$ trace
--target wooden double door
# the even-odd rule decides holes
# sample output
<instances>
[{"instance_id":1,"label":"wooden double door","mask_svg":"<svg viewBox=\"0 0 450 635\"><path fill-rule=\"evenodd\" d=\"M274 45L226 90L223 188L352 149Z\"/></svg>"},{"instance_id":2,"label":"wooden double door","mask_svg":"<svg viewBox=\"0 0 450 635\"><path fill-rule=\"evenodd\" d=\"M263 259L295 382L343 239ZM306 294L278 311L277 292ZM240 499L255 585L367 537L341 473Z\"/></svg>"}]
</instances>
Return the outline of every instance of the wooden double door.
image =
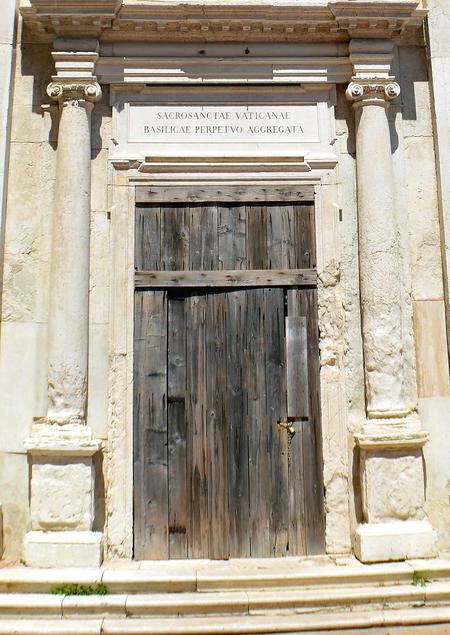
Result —
<instances>
[{"instance_id":1,"label":"wooden double door","mask_svg":"<svg viewBox=\"0 0 450 635\"><path fill-rule=\"evenodd\" d=\"M250 201L178 203L151 202L152 194L142 187L136 212L136 251L134 401L134 554L137 559L261 557L322 553L324 548L324 524L320 437L319 364L314 235L314 209L311 201Z\"/></svg>"}]
</instances>

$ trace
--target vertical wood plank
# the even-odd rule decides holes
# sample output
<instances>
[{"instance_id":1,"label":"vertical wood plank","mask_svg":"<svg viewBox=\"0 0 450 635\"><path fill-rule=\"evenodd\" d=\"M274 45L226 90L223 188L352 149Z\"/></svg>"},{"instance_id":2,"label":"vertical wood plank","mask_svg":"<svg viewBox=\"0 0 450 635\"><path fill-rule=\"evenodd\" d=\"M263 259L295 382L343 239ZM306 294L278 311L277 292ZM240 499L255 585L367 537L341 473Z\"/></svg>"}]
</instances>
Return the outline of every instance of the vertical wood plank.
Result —
<instances>
[{"instance_id":1,"label":"vertical wood plank","mask_svg":"<svg viewBox=\"0 0 450 635\"><path fill-rule=\"evenodd\" d=\"M248 352L247 345L246 320L246 306L247 296L245 290L227 292L226 297L226 375L225 416L228 427L228 471L229 493L229 535L230 557L251 557L250 535L249 492L249 457L248 418L246 410L246 392L244 372L245 357Z\"/></svg>"},{"instance_id":2,"label":"vertical wood plank","mask_svg":"<svg viewBox=\"0 0 450 635\"><path fill-rule=\"evenodd\" d=\"M246 222L245 205L228 205L218 204L218 236L219 258L219 267L224 270L238 270L246 268Z\"/></svg>"},{"instance_id":3,"label":"vertical wood plank","mask_svg":"<svg viewBox=\"0 0 450 635\"><path fill-rule=\"evenodd\" d=\"M190 242L189 268L193 270L214 270L219 268L218 243L218 222L217 205L213 203L199 205L190 205L189 210Z\"/></svg>"},{"instance_id":4,"label":"vertical wood plank","mask_svg":"<svg viewBox=\"0 0 450 635\"><path fill-rule=\"evenodd\" d=\"M205 557L208 552L208 495L207 472L206 392L206 309L207 295L200 293L186 296L186 404L188 451L188 480L190 509L189 518L188 549L188 558Z\"/></svg>"},{"instance_id":5,"label":"vertical wood plank","mask_svg":"<svg viewBox=\"0 0 450 635\"><path fill-rule=\"evenodd\" d=\"M189 268L189 241L190 237L189 224L189 211L185 205L164 205L161 209L161 270L184 270Z\"/></svg>"},{"instance_id":6,"label":"vertical wood plank","mask_svg":"<svg viewBox=\"0 0 450 635\"><path fill-rule=\"evenodd\" d=\"M307 514L305 495L304 468L304 457L305 451L303 433L303 427L309 412L309 407L306 338L306 324L304 319L290 313L294 312L292 306L295 301L297 291L288 291L289 302L291 309L286 320L287 379L287 413L289 417L295 417L299 420L294 424L295 434L290 436L289 444L289 549L292 555L306 554L306 540L305 525Z\"/></svg>"},{"instance_id":7,"label":"vertical wood plank","mask_svg":"<svg viewBox=\"0 0 450 635\"><path fill-rule=\"evenodd\" d=\"M207 452L208 456L207 467L209 529L209 557L213 559L227 559L229 554L228 463L228 435L227 422L225 417L226 365L225 338L225 294L221 292L215 292L207 295L206 322L206 337L207 341L206 360L207 438Z\"/></svg>"},{"instance_id":8,"label":"vertical wood plank","mask_svg":"<svg viewBox=\"0 0 450 635\"><path fill-rule=\"evenodd\" d=\"M246 204L246 247L247 269L267 269L267 205Z\"/></svg>"},{"instance_id":9,"label":"vertical wood plank","mask_svg":"<svg viewBox=\"0 0 450 635\"><path fill-rule=\"evenodd\" d=\"M270 479L272 484L270 506L271 511L270 534L270 555L278 557L286 555L289 544L289 499L288 476L288 433L286 429L278 426L278 420L286 418L286 373L285 340L284 289L274 288L264 290L265 300L265 327L266 365L267 430L269 441L271 469Z\"/></svg>"},{"instance_id":10,"label":"vertical wood plank","mask_svg":"<svg viewBox=\"0 0 450 635\"><path fill-rule=\"evenodd\" d=\"M265 306L263 289L252 289L247 292L247 337L248 347L245 357L245 362L249 444L249 473L251 552L251 557L263 557L270 554L270 506L272 482L270 464L270 434L268 430L267 404L266 397L266 352L264 339L265 335Z\"/></svg>"},{"instance_id":11,"label":"vertical wood plank","mask_svg":"<svg viewBox=\"0 0 450 635\"><path fill-rule=\"evenodd\" d=\"M186 334L184 304L184 297L169 296L168 305L168 459L169 551L170 558L187 558L187 539L189 507L187 481L186 428L185 407L186 385Z\"/></svg>"},{"instance_id":12,"label":"vertical wood plank","mask_svg":"<svg viewBox=\"0 0 450 635\"><path fill-rule=\"evenodd\" d=\"M309 395L309 420L303 431L304 447L303 461L304 459L305 503L308 512L306 527L306 545L308 554L324 553L325 544L325 526L323 482L320 394L320 363L318 321L317 294L317 289L305 289L297 292L299 314L306 317L307 329L307 344Z\"/></svg>"},{"instance_id":13,"label":"vertical wood plank","mask_svg":"<svg viewBox=\"0 0 450 635\"><path fill-rule=\"evenodd\" d=\"M154 204L147 206L140 206L136 207L135 226L135 266L137 270L160 270L160 238L161 222L160 207Z\"/></svg>"},{"instance_id":14,"label":"vertical wood plank","mask_svg":"<svg viewBox=\"0 0 450 635\"><path fill-rule=\"evenodd\" d=\"M135 557L139 559L164 559L168 557L167 450L167 293L162 291L135 291L135 339L134 384L135 480L134 495L135 547Z\"/></svg>"},{"instance_id":15,"label":"vertical wood plank","mask_svg":"<svg viewBox=\"0 0 450 635\"><path fill-rule=\"evenodd\" d=\"M297 260L296 267L301 268L312 268L316 267L314 221L314 207L306 204L293 204L292 208L294 212L295 222L295 241L297 248Z\"/></svg>"},{"instance_id":16,"label":"vertical wood plank","mask_svg":"<svg viewBox=\"0 0 450 635\"><path fill-rule=\"evenodd\" d=\"M296 257L297 251L295 241L295 225L294 206L287 204L281 205L271 204L267 206L267 265L269 269L280 269L296 268Z\"/></svg>"}]
</instances>

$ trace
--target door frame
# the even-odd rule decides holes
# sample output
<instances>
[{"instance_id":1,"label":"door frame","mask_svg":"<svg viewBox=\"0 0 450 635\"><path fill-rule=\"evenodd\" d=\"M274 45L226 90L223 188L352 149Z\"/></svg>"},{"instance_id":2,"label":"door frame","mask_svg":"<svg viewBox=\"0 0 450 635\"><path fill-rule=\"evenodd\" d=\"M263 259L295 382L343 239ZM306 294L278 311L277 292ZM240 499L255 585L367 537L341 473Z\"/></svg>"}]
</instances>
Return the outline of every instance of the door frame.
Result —
<instances>
[{"instance_id":1,"label":"door frame","mask_svg":"<svg viewBox=\"0 0 450 635\"><path fill-rule=\"evenodd\" d=\"M206 174L200 164L187 175L183 166L172 169L172 163L158 163L153 173L148 167L143 174L141 164L133 166L128 161L121 165L116 162L111 172L111 181L109 206L111 255L109 266L111 270L109 337L109 366L107 370L109 382L108 447L105 463L105 470L115 476L109 480L106 496L107 517L106 526L106 548L110 556L133 558L133 338L134 306L134 223L137 185L174 191L173 188L200 187L205 189L239 185L250 189L252 183L259 188L289 187L298 190L307 186L314 192L320 343L320 348L323 355L320 371L320 384L322 415L322 458L326 516L326 553L350 553L351 546L352 493L349 484L347 426L345 403L342 334L344 320L338 267L340 214L334 202L338 192L337 184L320 185L324 174L287 173L284 161L271 157L276 167L270 174L258 168L239 177L234 170ZM162 166L167 165L168 174L162 175Z\"/></svg>"}]
</instances>

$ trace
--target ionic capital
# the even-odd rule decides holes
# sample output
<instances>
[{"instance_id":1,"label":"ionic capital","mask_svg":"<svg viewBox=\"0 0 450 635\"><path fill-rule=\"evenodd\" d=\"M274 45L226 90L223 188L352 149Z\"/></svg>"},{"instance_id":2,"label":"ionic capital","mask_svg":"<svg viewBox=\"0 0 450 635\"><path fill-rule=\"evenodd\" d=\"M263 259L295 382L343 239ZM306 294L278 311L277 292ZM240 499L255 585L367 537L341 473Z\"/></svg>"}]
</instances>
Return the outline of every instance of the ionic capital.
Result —
<instances>
[{"instance_id":1,"label":"ionic capital","mask_svg":"<svg viewBox=\"0 0 450 635\"><path fill-rule=\"evenodd\" d=\"M352 102L356 106L361 106L372 103L383 103L386 105L392 100L400 96L400 85L391 78L381 79L375 78L365 79L354 78L347 88L346 95L347 99Z\"/></svg>"},{"instance_id":2,"label":"ionic capital","mask_svg":"<svg viewBox=\"0 0 450 635\"><path fill-rule=\"evenodd\" d=\"M82 81L74 82L73 80L69 81L62 81L58 79L50 83L47 88L47 93L51 99L58 101L59 104L63 104L67 102L77 102L81 101L94 103L100 100L102 95L101 87L94 77L86 81Z\"/></svg>"}]
</instances>

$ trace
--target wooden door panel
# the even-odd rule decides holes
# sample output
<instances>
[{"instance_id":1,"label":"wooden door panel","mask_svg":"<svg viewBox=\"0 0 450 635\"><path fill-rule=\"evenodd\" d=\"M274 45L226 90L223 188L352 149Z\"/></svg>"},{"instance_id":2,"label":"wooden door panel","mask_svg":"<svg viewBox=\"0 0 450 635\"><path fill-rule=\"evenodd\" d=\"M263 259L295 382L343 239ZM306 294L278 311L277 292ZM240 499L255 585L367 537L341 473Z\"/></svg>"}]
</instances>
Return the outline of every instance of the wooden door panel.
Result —
<instances>
[{"instance_id":1,"label":"wooden door panel","mask_svg":"<svg viewBox=\"0 0 450 635\"><path fill-rule=\"evenodd\" d=\"M247 416L246 371L246 366L241 359L248 347L247 338L247 295L242 290L226 292L226 386L225 415L228 426L228 441L229 463L228 471L229 529L229 541L230 555L237 557L251 557L250 522L249 493L250 484L249 473L249 429Z\"/></svg>"},{"instance_id":2,"label":"wooden door panel","mask_svg":"<svg viewBox=\"0 0 450 635\"><path fill-rule=\"evenodd\" d=\"M168 461L168 545L170 558L187 558L188 554L187 545L187 534L189 507L188 474L187 465L186 388L186 339L185 306L184 297L171 296L168 302L167 387L167 439Z\"/></svg>"},{"instance_id":3,"label":"wooden door panel","mask_svg":"<svg viewBox=\"0 0 450 635\"><path fill-rule=\"evenodd\" d=\"M218 203L184 205L180 203L171 204L160 204L138 205L136 213L136 268L142 271L211 270L294 269L311 268L315 266L313 205L306 203L246 203L226 205Z\"/></svg>"},{"instance_id":4,"label":"wooden door panel","mask_svg":"<svg viewBox=\"0 0 450 635\"><path fill-rule=\"evenodd\" d=\"M324 538L323 493L320 456L319 362L316 289L294 287L290 281L281 286L187 288L168 278L164 288L150 289L137 280L135 311L135 558L260 557L322 553ZM155 204L138 206L136 221L136 271L173 271L288 270L310 268L316 264L313 237L313 207L306 203L260 203ZM292 423L295 434L287 430Z\"/></svg>"},{"instance_id":5,"label":"wooden door panel","mask_svg":"<svg viewBox=\"0 0 450 635\"><path fill-rule=\"evenodd\" d=\"M307 417L301 425L301 438L299 434L298 439L302 446L295 455L301 458L303 479L302 492L305 534L305 551L309 554L322 553L324 549L324 530L323 483L321 465L322 450L320 432L319 339L317 319L317 289L306 290L292 289L287 291L288 314L292 316L300 316L306 321L307 368L308 380L308 398Z\"/></svg>"},{"instance_id":6,"label":"wooden door panel","mask_svg":"<svg viewBox=\"0 0 450 635\"><path fill-rule=\"evenodd\" d=\"M135 425L134 431L135 447L135 485L134 509L136 557L141 559L152 558L168 559L168 520L167 497L168 480L167 439L167 291L140 291L135 293L135 354L134 381L135 386L134 401Z\"/></svg>"}]
</instances>

